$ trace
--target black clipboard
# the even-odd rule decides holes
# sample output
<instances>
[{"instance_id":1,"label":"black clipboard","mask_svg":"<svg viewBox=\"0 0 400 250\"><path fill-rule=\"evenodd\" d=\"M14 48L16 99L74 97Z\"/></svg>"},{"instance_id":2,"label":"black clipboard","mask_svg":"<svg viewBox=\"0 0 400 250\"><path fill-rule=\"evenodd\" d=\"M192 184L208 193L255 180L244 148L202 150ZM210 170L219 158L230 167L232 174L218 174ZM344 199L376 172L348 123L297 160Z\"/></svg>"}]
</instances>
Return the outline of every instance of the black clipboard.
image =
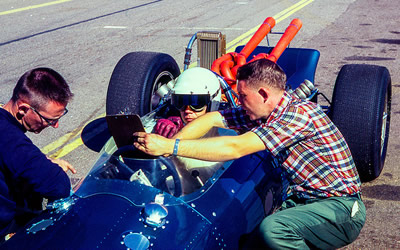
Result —
<instances>
[{"instance_id":1,"label":"black clipboard","mask_svg":"<svg viewBox=\"0 0 400 250\"><path fill-rule=\"evenodd\" d=\"M116 115L107 115L106 118L107 123L110 133L113 137L118 148L128 145L133 145L136 139L133 135L133 133L138 132L146 132L139 116L135 114L128 114L130 115L122 114L118 114ZM124 157L135 158L152 158L147 154L139 150L128 152L123 154Z\"/></svg>"}]
</instances>

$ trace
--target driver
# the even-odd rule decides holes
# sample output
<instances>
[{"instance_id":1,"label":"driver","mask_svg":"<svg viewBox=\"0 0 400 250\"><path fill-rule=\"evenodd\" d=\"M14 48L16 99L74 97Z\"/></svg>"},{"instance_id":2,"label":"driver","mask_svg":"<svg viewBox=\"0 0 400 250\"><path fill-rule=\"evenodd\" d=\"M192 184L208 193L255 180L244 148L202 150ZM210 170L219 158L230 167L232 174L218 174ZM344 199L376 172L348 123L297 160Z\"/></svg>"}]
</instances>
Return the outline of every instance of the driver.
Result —
<instances>
[{"instance_id":1,"label":"driver","mask_svg":"<svg viewBox=\"0 0 400 250\"><path fill-rule=\"evenodd\" d=\"M218 110L221 97L221 90L219 81L216 75L211 71L207 69L199 67L195 67L186 70L177 78L172 93L172 98L171 102L173 106L179 110L180 116L172 116L165 119L159 119L155 127L155 133L170 138L187 124L208 112ZM182 181L182 186L183 194L187 194L192 192L203 185L223 163L198 160L181 157L176 157L173 160ZM218 135L218 128L213 128L203 137L214 137Z\"/></svg>"},{"instance_id":2,"label":"driver","mask_svg":"<svg viewBox=\"0 0 400 250\"><path fill-rule=\"evenodd\" d=\"M155 127L155 133L165 137L170 138L176 134L185 125L203 115L208 111L214 111L218 110L221 97L220 84L216 75L211 71L207 69L198 67L194 67L185 71L177 78L173 89L172 90L172 104L178 111L179 109L180 116L172 116L165 119L159 119Z\"/></svg>"}]
</instances>

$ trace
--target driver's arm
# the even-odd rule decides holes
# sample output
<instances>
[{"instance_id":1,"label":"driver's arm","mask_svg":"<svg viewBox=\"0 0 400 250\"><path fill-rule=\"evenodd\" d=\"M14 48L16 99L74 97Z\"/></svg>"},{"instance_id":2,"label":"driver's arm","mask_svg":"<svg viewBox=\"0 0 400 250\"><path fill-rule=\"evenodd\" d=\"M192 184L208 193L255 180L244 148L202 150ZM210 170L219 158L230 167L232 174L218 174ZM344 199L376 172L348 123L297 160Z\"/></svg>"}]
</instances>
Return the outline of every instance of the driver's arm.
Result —
<instances>
[{"instance_id":1,"label":"driver's arm","mask_svg":"<svg viewBox=\"0 0 400 250\"><path fill-rule=\"evenodd\" d=\"M222 116L219 112L215 111L214 112L210 112L205 114L202 116L191 122L187 125L174 136L173 139L196 139L200 138L206 134L210 129L214 127L218 127L225 128L225 124L223 122L223 118Z\"/></svg>"},{"instance_id":2,"label":"driver's arm","mask_svg":"<svg viewBox=\"0 0 400 250\"><path fill-rule=\"evenodd\" d=\"M177 149L177 155L185 157L194 158L202 160L215 161L224 161L236 159L246 155L267 149L266 148L262 140L253 132L248 132L238 136L227 136L208 138L193 140L186 140L184 139L179 142ZM140 132L134 133L139 139L134 144L138 149L155 156L172 154L175 146L175 140L162 137L162 136Z\"/></svg>"}]
</instances>

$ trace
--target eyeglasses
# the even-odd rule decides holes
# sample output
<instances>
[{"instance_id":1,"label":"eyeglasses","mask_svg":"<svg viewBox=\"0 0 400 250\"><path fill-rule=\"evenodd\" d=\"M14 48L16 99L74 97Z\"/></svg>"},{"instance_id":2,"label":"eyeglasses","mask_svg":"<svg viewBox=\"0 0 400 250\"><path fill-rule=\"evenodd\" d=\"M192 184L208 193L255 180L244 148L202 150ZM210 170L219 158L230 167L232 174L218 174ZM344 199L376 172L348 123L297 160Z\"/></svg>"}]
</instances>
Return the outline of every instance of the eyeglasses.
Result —
<instances>
[{"instance_id":1,"label":"eyeglasses","mask_svg":"<svg viewBox=\"0 0 400 250\"><path fill-rule=\"evenodd\" d=\"M208 94L192 95L177 94L173 94L172 97L172 103L177 109L182 110L186 109L188 105L193 111L198 112L203 111L209 103L210 101L210 95Z\"/></svg>"},{"instance_id":2,"label":"eyeglasses","mask_svg":"<svg viewBox=\"0 0 400 250\"><path fill-rule=\"evenodd\" d=\"M64 111L64 112L61 116L56 119L52 119L44 117L41 113L34 108L31 106L30 105L30 109L34 111L36 113L50 126L55 126L61 117L62 117L68 113L68 109L66 107Z\"/></svg>"}]
</instances>

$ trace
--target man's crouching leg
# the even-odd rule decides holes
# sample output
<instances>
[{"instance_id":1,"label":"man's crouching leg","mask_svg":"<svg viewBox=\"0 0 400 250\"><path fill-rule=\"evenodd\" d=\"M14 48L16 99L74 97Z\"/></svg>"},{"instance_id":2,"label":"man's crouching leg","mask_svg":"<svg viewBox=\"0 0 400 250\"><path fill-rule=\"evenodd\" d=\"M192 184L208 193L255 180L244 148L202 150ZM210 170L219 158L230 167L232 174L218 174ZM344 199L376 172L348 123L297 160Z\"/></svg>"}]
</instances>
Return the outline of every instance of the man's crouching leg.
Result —
<instances>
[{"instance_id":1,"label":"man's crouching leg","mask_svg":"<svg viewBox=\"0 0 400 250\"><path fill-rule=\"evenodd\" d=\"M263 247L270 249L308 249L308 247L300 233L293 229L291 223L285 219L287 216L279 216L279 212L270 216L269 216L263 220L258 229L258 234L263 243Z\"/></svg>"},{"instance_id":2,"label":"man's crouching leg","mask_svg":"<svg viewBox=\"0 0 400 250\"><path fill-rule=\"evenodd\" d=\"M342 247L351 243L357 238L365 222L365 207L361 200L357 198L343 197L331 197L333 198L311 200L303 204L298 204L294 207L288 208L266 217L259 226L256 233L263 243L265 248L276 249L307 249L311 248L330 249Z\"/></svg>"}]
</instances>

